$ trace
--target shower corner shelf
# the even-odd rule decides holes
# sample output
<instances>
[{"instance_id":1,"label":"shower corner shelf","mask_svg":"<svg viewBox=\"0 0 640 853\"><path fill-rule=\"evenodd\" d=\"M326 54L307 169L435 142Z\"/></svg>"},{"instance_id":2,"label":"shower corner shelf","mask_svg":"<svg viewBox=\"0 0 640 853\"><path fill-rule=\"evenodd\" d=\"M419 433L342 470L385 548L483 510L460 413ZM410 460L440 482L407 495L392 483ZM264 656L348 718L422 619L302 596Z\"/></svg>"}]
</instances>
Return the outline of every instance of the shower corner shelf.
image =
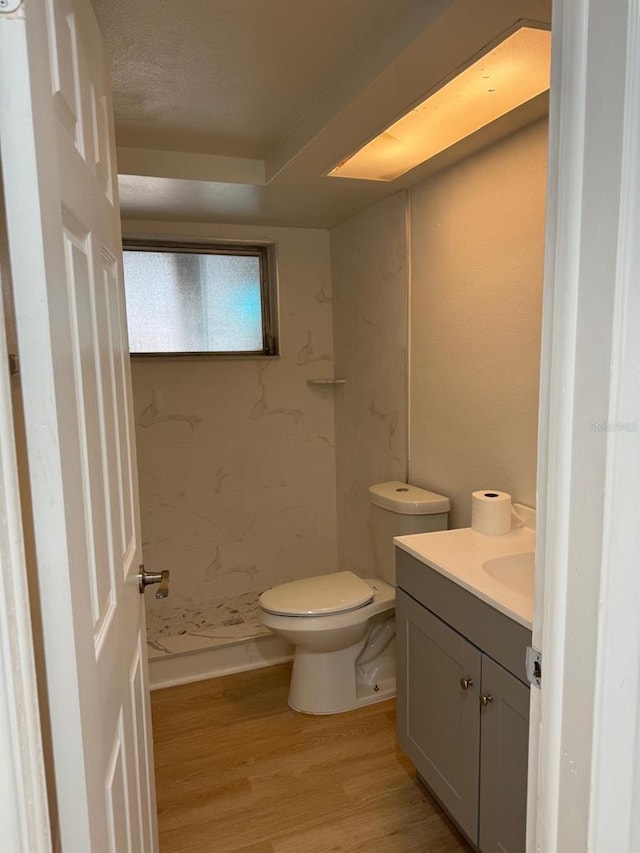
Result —
<instances>
[{"instance_id":1,"label":"shower corner shelf","mask_svg":"<svg viewBox=\"0 0 640 853\"><path fill-rule=\"evenodd\" d=\"M322 386L330 385L332 386L345 384L346 380L342 378L321 378L317 379L306 379L308 385L324 385Z\"/></svg>"}]
</instances>

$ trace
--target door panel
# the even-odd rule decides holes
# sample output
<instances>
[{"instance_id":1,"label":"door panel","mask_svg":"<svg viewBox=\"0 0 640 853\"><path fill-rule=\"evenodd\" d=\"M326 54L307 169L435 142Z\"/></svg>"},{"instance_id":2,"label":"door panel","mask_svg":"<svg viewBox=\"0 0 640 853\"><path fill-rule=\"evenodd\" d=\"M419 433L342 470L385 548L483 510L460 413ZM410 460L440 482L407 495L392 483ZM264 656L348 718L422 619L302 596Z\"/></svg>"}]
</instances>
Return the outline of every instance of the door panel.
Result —
<instances>
[{"instance_id":1,"label":"door panel","mask_svg":"<svg viewBox=\"0 0 640 853\"><path fill-rule=\"evenodd\" d=\"M471 840L477 841L480 726L478 699L481 674L481 656L477 649L398 588L396 601L398 634L398 688L397 711L398 741L426 782ZM460 684L461 677L473 681L465 691Z\"/></svg>"},{"instance_id":2,"label":"door panel","mask_svg":"<svg viewBox=\"0 0 640 853\"><path fill-rule=\"evenodd\" d=\"M72 232L68 215L65 219L64 237L68 295L72 319L71 325L72 331L73 367L79 402L78 412L84 503L87 515L87 570L91 591L92 613L96 640L107 617L113 598L112 580L110 568L111 554L107 533L108 527L105 500L105 470L103 466L103 440L98 399L100 377L96 369L95 354L96 348L93 334L92 303L95 299L89 259L88 235L79 233L81 229L77 224Z\"/></svg>"},{"instance_id":3,"label":"door panel","mask_svg":"<svg viewBox=\"0 0 640 853\"><path fill-rule=\"evenodd\" d=\"M78 55L74 12L69 0L46 0L48 24L48 39L51 73L51 88L56 115L78 151L84 154L84 142L82 130L80 102L81 82L79 78Z\"/></svg>"},{"instance_id":4,"label":"door panel","mask_svg":"<svg viewBox=\"0 0 640 853\"><path fill-rule=\"evenodd\" d=\"M143 606L136 579L141 552L129 362L122 281L121 242L109 86L98 29L88 0L50 0L23 3L15 16L0 16L0 141L26 425L26 440L35 529L36 555L53 744L61 846L66 851L157 851Z\"/></svg>"},{"instance_id":5,"label":"door panel","mask_svg":"<svg viewBox=\"0 0 640 853\"><path fill-rule=\"evenodd\" d=\"M108 835L109 843L108 848L111 853L128 850L132 850L129 840L128 807L126 787L125 768L122 715L120 715L108 765L105 789L108 820Z\"/></svg>"},{"instance_id":6,"label":"door panel","mask_svg":"<svg viewBox=\"0 0 640 853\"><path fill-rule=\"evenodd\" d=\"M482 691L493 697L492 702L482 709L480 813L480 847L484 853L524 853L526 845L526 817L529 717L529 688L487 656L482 657Z\"/></svg>"},{"instance_id":7,"label":"door panel","mask_svg":"<svg viewBox=\"0 0 640 853\"><path fill-rule=\"evenodd\" d=\"M145 800L149 798L149 791L153 792L155 783L152 764L149 760L148 745L151 740L151 720L146 668L147 664L147 650L145 638L140 634L138 641L138 651L133 661L130 676L130 699L132 712L130 718L133 731L134 761L129 766L131 784L130 789L134 790L138 804L137 815L137 837L141 840L138 847L133 846L133 850L149 851L157 848L157 830L155 810L151 811L145 806Z\"/></svg>"}]
</instances>

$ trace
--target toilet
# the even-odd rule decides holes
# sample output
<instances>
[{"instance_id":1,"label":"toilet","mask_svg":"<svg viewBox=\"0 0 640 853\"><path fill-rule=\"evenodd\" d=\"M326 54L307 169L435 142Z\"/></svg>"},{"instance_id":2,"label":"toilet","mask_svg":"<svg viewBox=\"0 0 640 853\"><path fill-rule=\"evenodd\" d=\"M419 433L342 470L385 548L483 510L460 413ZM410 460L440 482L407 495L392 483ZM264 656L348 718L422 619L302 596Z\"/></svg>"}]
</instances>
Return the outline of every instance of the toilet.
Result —
<instances>
[{"instance_id":1,"label":"toilet","mask_svg":"<svg viewBox=\"0 0 640 853\"><path fill-rule=\"evenodd\" d=\"M311 714L339 713L395 696L395 569L394 536L447 529L450 500L446 497L397 480L370 486L371 518L375 556L374 577L363 579L348 571L316 576L279 585L263 592L259 599L261 622L295 647L295 652L288 703L295 710Z\"/></svg>"}]
</instances>

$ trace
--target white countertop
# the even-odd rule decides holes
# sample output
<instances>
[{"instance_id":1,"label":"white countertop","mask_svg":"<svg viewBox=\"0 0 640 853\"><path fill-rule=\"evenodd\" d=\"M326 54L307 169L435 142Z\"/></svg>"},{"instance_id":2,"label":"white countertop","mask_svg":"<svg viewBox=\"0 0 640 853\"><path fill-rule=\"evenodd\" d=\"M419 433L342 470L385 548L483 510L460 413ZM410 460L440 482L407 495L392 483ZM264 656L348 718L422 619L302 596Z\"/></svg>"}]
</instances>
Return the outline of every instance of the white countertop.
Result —
<instances>
[{"instance_id":1,"label":"white countertop","mask_svg":"<svg viewBox=\"0 0 640 853\"><path fill-rule=\"evenodd\" d=\"M395 545L413 556L421 562L448 578L528 629L532 629L533 607L533 598L513 591L483 571L482 563L492 558L535 551L535 530L527 526L520 526L503 535L492 536L476 532L471 528L467 528L394 537Z\"/></svg>"}]
</instances>

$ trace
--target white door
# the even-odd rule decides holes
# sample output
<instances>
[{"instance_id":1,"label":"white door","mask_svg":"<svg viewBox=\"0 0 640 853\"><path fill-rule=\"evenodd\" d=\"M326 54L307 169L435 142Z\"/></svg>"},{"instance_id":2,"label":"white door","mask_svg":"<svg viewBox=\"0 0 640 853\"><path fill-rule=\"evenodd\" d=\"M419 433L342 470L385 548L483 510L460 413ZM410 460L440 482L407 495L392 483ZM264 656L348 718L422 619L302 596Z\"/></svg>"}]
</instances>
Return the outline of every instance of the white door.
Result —
<instances>
[{"instance_id":1,"label":"white door","mask_svg":"<svg viewBox=\"0 0 640 853\"><path fill-rule=\"evenodd\" d=\"M130 375L122 286L121 245L110 90L98 29L88 0L8 0L0 10L0 143L26 423L29 472L36 539L37 567L51 723L60 840L64 853L143 852L157 850L143 606L136 579L141 558L138 498L132 418Z\"/></svg>"}]
</instances>

